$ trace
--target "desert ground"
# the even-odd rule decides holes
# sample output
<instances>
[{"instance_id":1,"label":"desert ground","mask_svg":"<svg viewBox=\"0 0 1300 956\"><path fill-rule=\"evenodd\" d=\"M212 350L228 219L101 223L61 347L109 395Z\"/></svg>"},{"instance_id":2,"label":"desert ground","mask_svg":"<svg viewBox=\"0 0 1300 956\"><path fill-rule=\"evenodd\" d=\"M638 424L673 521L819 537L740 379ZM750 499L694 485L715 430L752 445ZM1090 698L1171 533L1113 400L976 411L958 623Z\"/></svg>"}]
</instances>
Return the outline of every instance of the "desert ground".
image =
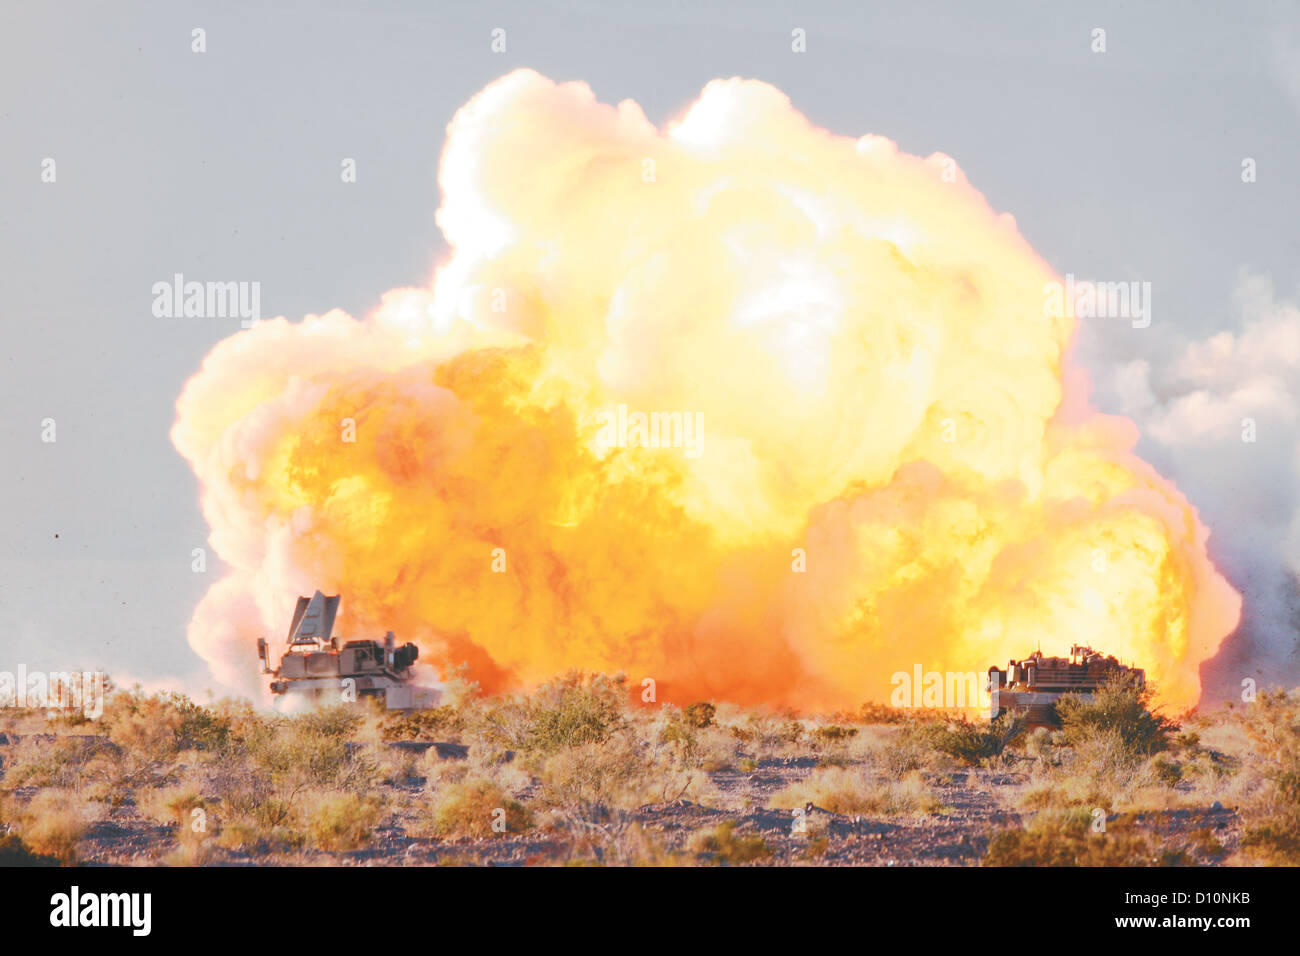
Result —
<instances>
[{"instance_id":1,"label":"desert ground","mask_svg":"<svg viewBox=\"0 0 1300 956\"><path fill-rule=\"evenodd\" d=\"M1300 863L1300 692L1273 691L1231 708L1167 717L1153 710L1148 692L1118 684L1062 704L1060 728L1027 728L1018 723L864 704L857 712L815 716L761 711L702 701L683 707L640 704L621 677L570 674L523 696L485 697L471 684L454 681L448 703L432 711L402 716L342 703L291 716L275 715L231 699L201 705L181 695L113 689L99 718L0 707L0 865L864 865L879 866L1260 865Z\"/></svg>"}]
</instances>

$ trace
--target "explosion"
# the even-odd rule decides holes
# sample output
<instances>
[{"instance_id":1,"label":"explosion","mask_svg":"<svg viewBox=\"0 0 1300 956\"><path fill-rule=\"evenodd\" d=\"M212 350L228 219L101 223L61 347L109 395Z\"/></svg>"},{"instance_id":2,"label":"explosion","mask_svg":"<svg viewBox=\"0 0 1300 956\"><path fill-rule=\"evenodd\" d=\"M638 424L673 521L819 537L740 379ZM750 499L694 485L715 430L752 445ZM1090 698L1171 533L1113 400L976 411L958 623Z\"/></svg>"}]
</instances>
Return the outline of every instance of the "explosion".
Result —
<instances>
[{"instance_id":1,"label":"explosion","mask_svg":"<svg viewBox=\"0 0 1300 956\"><path fill-rule=\"evenodd\" d=\"M391 290L363 321L342 313L264 321L218 344L179 398L172 440L198 476L213 548L233 570L202 599L188 637L222 683L248 692L257 686L254 638L282 636L297 594L343 593L342 634L371 637L391 628L443 669L462 665L490 692L528 686L573 668L655 678L661 697L834 709L889 697L895 671L978 671L1041 647L1050 654L1084 642L1144 667L1169 707L1196 703L1201 665L1239 621L1240 598L1209 562L1206 530L1181 492L1133 454L1135 426L1089 408L1085 382L1066 362L1076 320L1043 308L1052 271L945 156L911 157L880 136L847 139L814 127L772 85L736 79L711 82L681 118L658 131L635 103L599 104L589 87L519 70L487 86L452 119L438 176L443 200L436 219L452 252L426 287ZM680 422L700 424L697 447L682 448Z\"/></svg>"}]
</instances>

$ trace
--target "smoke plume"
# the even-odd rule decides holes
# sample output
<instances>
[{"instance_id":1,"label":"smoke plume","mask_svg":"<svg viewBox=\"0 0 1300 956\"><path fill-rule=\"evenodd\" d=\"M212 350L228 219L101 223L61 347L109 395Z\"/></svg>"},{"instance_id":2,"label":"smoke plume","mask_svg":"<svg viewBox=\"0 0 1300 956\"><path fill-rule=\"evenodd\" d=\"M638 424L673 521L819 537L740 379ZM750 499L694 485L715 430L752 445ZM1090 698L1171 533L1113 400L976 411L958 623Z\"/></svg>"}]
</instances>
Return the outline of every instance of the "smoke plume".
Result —
<instances>
[{"instance_id":1,"label":"smoke plume","mask_svg":"<svg viewBox=\"0 0 1300 956\"><path fill-rule=\"evenodd\" d=\"M179 398L172 441L198 474L213 547L234 570L198 606L188 637L222 682L247 691L256 686L255 637L281 637L298 593L342 592L344 633L373 636L391 628L443 668L465 663L488 691L529 685L572 667L655 678L662 699L714 698L825 709L887 699L897 670L979 671L1035 649L1060 653L1077 640L1143 665L1172 707L1196 702L1200 667L1237 623L1241 600L1206 557L1207 532L1184 495L1131 452L1138 432L1128 420L1096 414L1066 361L1075 321L1044 310L1044 286L1057 279L1004 214L996 214L947 156L911 157L882 137L843 138L813 127L776 88L756 81L713 81L680 119L657 130L634 102L601 105L588 87L519 70L487 86L453 117L441 161L438 223L452 252L427 287L391 290L363 321L341 313L265 321L218 344ZM701 423L697 455L635 425L653 412ZM633 427L611 429L621 406Z\"/></svg>"}]
</instances>

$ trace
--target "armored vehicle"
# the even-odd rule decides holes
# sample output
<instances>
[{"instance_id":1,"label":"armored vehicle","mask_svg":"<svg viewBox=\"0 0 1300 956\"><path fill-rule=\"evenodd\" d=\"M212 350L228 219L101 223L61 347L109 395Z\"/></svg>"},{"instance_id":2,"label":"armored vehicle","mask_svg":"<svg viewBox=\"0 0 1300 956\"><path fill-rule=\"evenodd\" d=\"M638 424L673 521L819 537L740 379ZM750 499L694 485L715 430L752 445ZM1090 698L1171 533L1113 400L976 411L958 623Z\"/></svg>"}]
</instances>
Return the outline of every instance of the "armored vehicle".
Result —
<instances>
[{"instance_id":1,"label":"armored vehicle","mask_svg":"<svg viewBox=\"0 0 1300 956\"><path fill-rule=\"evenodd\" d=\"M991 702L990 718L994 719L1003 713L1019 714L1032 726L1060 726L1055 703L1066 693L1091 694L1112 677L1125 675L1140 687L1146 682L1143 669L1124 666L1113 656L1104 656L1089 647L1075 644L1071 646L1069 658L1045 657L1040 650L1024 660L1011 660L1005 670L990 666L988 671Z\"/></svg>"},{"instance_id":2,"label":"armored vehicle","mask_svg":"<svg viewBox=\"0 0 1300 956\"><path fill-rule=\"evenodd\" d=\"M318 589L311 598L299 597L286 642L287 646L276 668L272 669L267 639L259 638L257 646L264 673L271 676L270 689L277 697L305 699L318 702L357 701L374 697L388 710L422 710L437 706L441 694L437 688L417 686L412 668L418 657L418 648L410 642L398 647L393 632L389 631L383 640L349 640L342 643L332 634L341 596L326 596Z\"/></svg>"}]
</instances>

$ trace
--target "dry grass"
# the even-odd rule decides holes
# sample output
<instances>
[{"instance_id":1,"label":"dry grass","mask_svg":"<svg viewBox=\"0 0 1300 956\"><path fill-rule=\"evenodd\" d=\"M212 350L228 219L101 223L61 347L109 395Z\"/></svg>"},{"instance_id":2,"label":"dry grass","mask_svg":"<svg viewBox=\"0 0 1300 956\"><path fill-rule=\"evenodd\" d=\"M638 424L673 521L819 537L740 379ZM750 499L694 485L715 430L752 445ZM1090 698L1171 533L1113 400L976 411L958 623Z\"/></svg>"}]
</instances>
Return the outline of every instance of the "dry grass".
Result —
<instances>
[{"instance_id":1,"label":"dry grass","mask_svg":"<svg viewBox=\"0 0 1300 956\"><path fill-rule=\"evenodd\" d=\"M303 802L304 826L310 843L317 848L329 852L339 852L359 849L367 844L382 812L381 802L376 797L363 797L353 793L325 791L310 794Z\"/></svg>"},{"instance_id":2,"label":"dry grass","mask_svg":"<svg viewBox=\"0 0 1300 956\"><path fill-rule=\"evenodd\" d=\"M1094 832L1092 814L1085 810L1043 811L1032 817L1022 829L1009 829L993 836L984 861L985 866L1161 866L1184 865L1190 861L1187 850L1176 846L1164 846L1122 820L1109 821L1104 832Z\"/></svg>"},{"instance_id":3,"label":"dry grass","mask_svg":"<svg viewBox=\"0 0 1300 956\"><path fill-rule=\"evenodd\" d=\"M998 835L989 862L1250 862L1296 864L1300 853L1300 695L1274 694L1227 712L1184 716L1177 730L1124 687L1065 707L1066 727L1021 735L936 714L891 715L889 724L867 726L858 713L817 716L755 711L704 700L684 707L638 705L623 678L569 674L527 695L491 699L464 692L433 713L397 717L353 707L333 707L288 717L261 713L244 703L225 701L201 706L181 696L117 692L109 698L102 721L76 725L25 712L0 713L0 722L29 736L4 748L0 792L11 833L0 847L3 859L72 861L88 850L87 828L104 813L116 820L153 820L170 828L165 861L184 866L254 859L300 863L366 846L381 819L434 842L486 840L539 828L526 843L549 842L553 861L623 865L761 861L761 837L713 824L693 836L646 829L640 808L685 799L727 814L763 806L789 810L811 804L839 814L891 817L902 827L943 810L936 773L974 765L965 785L1030 816L1029 824ZM1235 816L1208 816L1169 846L1146 829L1162 810L1207 810L1218 802ZM818 860L832 845L839 861L843 848L824 814L795 849L773 838L782 859ZM468 757L443 759L434 748L420 755L389 744L402 739L442 740L467 745ZM1112 820L1104 843L1077 831L1077 819L1100 807ZM203 809L208 829L190 827L196 809ZM789 782L811 759L818 764L804 779ZM1142 812L1148 822L1113 824ZM785 786L771 796L770 782L777 775ZM696 813L664 805L654 813Z\"/></svg>"},{"instance_id":4,"label":"dry grass","mask_svg":"<svg viewBox=\"0 0 1300 956\"><path fill-rule=\"evenodd\" d=\"M103 741L88 735L61 736L53 742L31 736L5 748L4 761L4 783L9 788L32 786L44 788L79 789L92 783L104 771L104 762L108 762L107 749Z\"/></svg>"},{"instance_id":5,"label":"dry grass","mask_svg":"<svg viewBox=\"0 0 1300 956\"><path fill-rule=\"evenodd\" d=\"M520 833L532 826L532 815L522 803L514 799L500 786L491 780L480 777L474 777L440 787L429 802L423 828L432 835L445 839L481 839L497 837L507 833Z\"/></svg>"},{"instance_id":6,"label":"dry grass","mask_svg":"<svg viewBox=\"0 0 1300 956\"><path fill-rule=\"evenodd\" d=\"M136 794L136 804L143 815L160 823L188 828L193 818L193 810L204 808L205 802L200 787L191 783L176 785L164 788L143 790Z\"/></svg>"},{"instance_id":7,"label":"dry grass","mask_svg":"<svg viewBox=\"0 0 1300 956\"><path fill-rule=\"evenodd\" d=\"M632 823L589 828L580 828L573 830L565 851L564 866L602 866L606 865L672 867L696 865L697 859L694 855L673 850L654 832L638 824Z\"/></svg>"},{"instance_id":8,"label":"dry grass","mask_svg":"<svg viewBox=\"0 0 1300 956\"><path fill-rule=\"evenodd\" d=\"M1260 784L1243 807L1248 825L1242 843L1249 855L1263 862L1292 866L1300 864L1300 692L1276 692L1263 694L1248 711L1243 728L1251 745L1250 756L1247 762L1252 773L1259 776Z\"/></svg>"},{"instance_id":9,"label":"dry grass","mask_svg":"<svg viewBox=\"0 0 1300 956\"><path fill-rule=\"evenodd\" d=\"M921 775L914 770L899 780L872 779L860 771L838 767L826 767L814 770L808 777L785 788L773 796L769 804L772 809L797 809L810 804L833 813L868 816L925 815L939 812L943 807L942 802L927 785Z\"/></svg>"},{"instance_id":10,"label":"dry grass","mask_svg":"<svg viewBox=\"0 0 1300 956\"><path fill-rule=\"evenodd\" d=\"M217 859L217 845L211 840L188 836L182 836L177 845L163 857L163 861L167 866L188 867L209 865Z\"/></svg>"},{"instance_id":11,"label":"dry grass","mask_svg":"<svg viewBox=\"0 0 1300 956\"><path fill-rule=\"evenodd\" d=\"M24 844L35 854L51 857L65 863L76 862L78 845L89 827L100 815L96 807L86 803L73 791L50 789L36 794L18 814L19 834Z\"/></svg>"},{"instance_id":12,"label":"dry grass","mask_svg":"<svg viewBox=\"0 0 1300 956\"><path fill-rule=\"evenodd\" d=\"M741 865L761 860L771 855L771 851L763 837L756 834L736 834L737 825L733 820L706 831L701 831L693 835L688 846L694 852L705 856L709 862L719 865Z\"/></svg>"}]
</instances>

